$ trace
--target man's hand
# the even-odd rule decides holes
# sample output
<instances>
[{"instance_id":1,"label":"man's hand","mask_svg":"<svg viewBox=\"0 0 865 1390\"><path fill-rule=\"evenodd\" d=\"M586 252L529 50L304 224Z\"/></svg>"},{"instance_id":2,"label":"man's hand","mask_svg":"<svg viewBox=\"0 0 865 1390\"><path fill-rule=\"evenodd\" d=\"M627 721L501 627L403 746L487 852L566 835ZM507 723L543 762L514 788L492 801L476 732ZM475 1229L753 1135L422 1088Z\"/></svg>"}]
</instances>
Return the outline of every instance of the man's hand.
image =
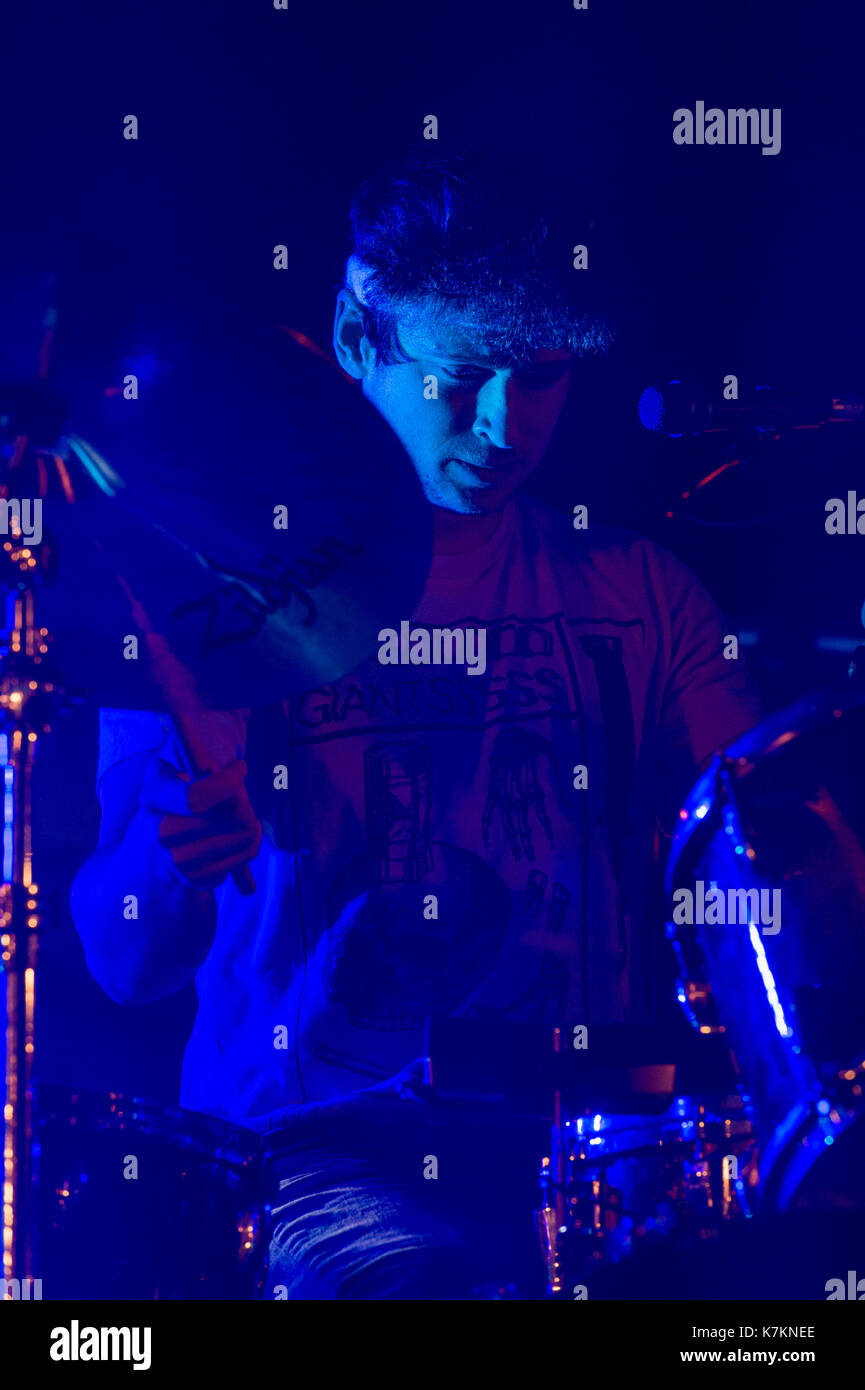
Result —
<instances>
[{"instance_id":1,"label":"man's hand","mask_svg":"<svg viewBox=\"0 0 865 1390\"><path fill-rule=\"evenodd\" d=\"M159 843L169 855L176 872L183 882L194 888L212 890L224 881L227 875L255 857L261 842L262 828L254 813L245 788L247 762L239 758L218 771L193 781L157 756L150 761L145 776L140 799L143 809L161 816L158 828ZM251 877L247 875L247 893L254 888Z\"/></svg>"},{"instance_id":2,"label":"man's hand","mask_svg":"<svg viewBox=\"0 0 865 1390\"><path fill-rule=\"evenodd\" d=\"M305 1133L316 1133L316 1128L335 1119L361 1126L371 1123L397 1120L403 1112L394 1102L407 1102L415 1106L429 1104L431 1089L427 1082L429 1071L429 1058L423 1057L415 1060L395 1075L373 1086L326 1100L286 1107L243 1121L244 1125L251 1128L264 1137L272 1151L277 1151L281 1143L289 1145Z\"/></svg>"},{"instance_id":3,"label":"man's hand","mask_svg":"<svg viewBox=\"0 0 865 1390\"><path fill-rule=\"evenodd\" d=\"M367 1090L366 1094L382 1094L417 1104L426 1102L430 1094L429 1080L430 1058L420 1056L395 1075Z\"/></svg>"}]
</instances>

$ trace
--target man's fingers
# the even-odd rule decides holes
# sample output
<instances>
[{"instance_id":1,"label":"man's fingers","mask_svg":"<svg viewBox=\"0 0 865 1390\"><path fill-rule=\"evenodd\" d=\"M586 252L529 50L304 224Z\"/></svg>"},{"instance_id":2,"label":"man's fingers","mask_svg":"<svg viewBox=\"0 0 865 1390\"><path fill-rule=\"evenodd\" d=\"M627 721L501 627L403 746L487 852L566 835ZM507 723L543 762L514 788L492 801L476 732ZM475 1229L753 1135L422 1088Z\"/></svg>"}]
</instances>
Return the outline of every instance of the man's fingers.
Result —
<instances>
[{"instance_id":1,"label":"man's fingers","mask_svg":"<svg viewBox=\"0 0 865 1390\"><path fill-rule=\"evenodd\" d=\"M177 866L185 871L186 867L198 861L203 865L210 865L224 858L226 854L233 854L245 851L247 857L251 857L256 843L256 836L247 829L240 833L211 836L204 840L199 840L174 848L171 852L172 859Z\"/></svg>"},{"instance_id":2,"label":"man's fingers","mask_svg":"<svg viewBox=\"0 0 865 1390\"><path fill-rule=\"evenodd\" d=\"M252 837L260 835L260 823L249 815L217 817L212 813L210 816L186 816L164 815L159 822L158 835L160 843L169 849L198 840L203 841L219 835L235 835L246 834Z\"/></svg>"},{"instance_id":3,"label":"man's fingers","mask_svg":"<svg viewBox=\"0 0 865 1390\"><path fill-rule=\"evenodd\" d=\"M224 768L190 784L188 791L188 810L193 814L203 814L233 797L237 797L243 791L247 768L246 760L238 759Z\"/></svg>"},{"instance_id":4,"label":"man's fingers","mask_svg":"<svg viewBox=\"0 0 865 1390\"><path fill-rule=\"evenodd\" d=\"M430 1069L431 1064L429 1057L420 1057L409 1064L394 1078L397 1089L397 1094L406 1099L422 1099L429 1083Z\"/></svg>"},{"instance_id":5,"label":"man's fingers","mask_svg":"<svg viewBox=\"0 0 865 1390\"><path fill-rule=\"evenodd\" d=\"M151 759L145 772L139 803L144 809L155 812L189 816L205 814L233 798L246 807L250 806L243 786L248 767L245 760L237 760L219 771L191 781L186 774L180 774L172 764L157 756Z\"/></svg>"},{"instance_id":6,"label":"man's fingers","mask_svg":"<svg viewBox=\"0 0 865 1390\"><path fill-rule=\"evenodd\" d=\"M247 796L244 783L248 767L244 759L238 759L216 772L192 782L164 760L155 756L146 769L140 801L143 808L159 816L158 839L182 881L197 888L215 889L233 869L238 890L246 895L254 892L254 880L248 868L249 861L256 856L262 839L262 830Z\"/></svg>"},{"instance_id":7,"label":"man's fingers","mask_svg":"<svg viewBox=\"0 0 865 1390\"><path fill-rule=\"evenodd\" d=\"M166 814L159 820L158 835L159 841L166 849L198 839L205 839L214 832L214 822L207 817ZM223 833L232 833L233 827L229 824L221 827Z\"/></svg>"},{"instance_id":8,"label":"man's fingers","mask_svg":"<svg viewBox=\"0 0 865 1390\"><path fill-rule=\"evenodd\" d=\"M234 868L248 863L250 857L248 851L245 850L239 853L231 854L212 864L200 864L198 868L190 867L182 869L175 864L175 870L183 880L198 888L212 888L218 886Z\"/></svg>"}]
</instances>

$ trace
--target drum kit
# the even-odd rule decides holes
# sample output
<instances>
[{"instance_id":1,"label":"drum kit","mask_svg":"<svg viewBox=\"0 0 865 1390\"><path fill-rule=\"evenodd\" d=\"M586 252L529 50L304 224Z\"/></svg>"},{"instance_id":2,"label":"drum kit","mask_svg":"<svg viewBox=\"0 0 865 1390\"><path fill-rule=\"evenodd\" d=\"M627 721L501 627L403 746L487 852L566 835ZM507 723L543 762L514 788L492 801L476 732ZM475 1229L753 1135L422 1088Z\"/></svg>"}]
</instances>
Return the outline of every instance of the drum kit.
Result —
<instances>
[{"instance_id":1,"label":"drum kit","mask_svg":"<svg viewBox=\"0 0 865 1390\"><path fill-rule=\"evenodd\" d=\"M820 1297L831 1268L818 1265L816 1231L827 1260L853 1258L865 1234L865 1026L861 984L865 967L865 797L860 793L865 756L865 686L850 681L774 714L713 759L682 807L667 866L667 897L698 882L740 890L748 909L738 921L686 923L669 920L667 930L678 964L677 998L697 1037L722 1045L733 1067L733 1087L704 1067L677 1092L675 1075L660 1085L661 1114L633 1115L620 1095L609 1112L558 1100L550 1155L542 1166L539 1226L551 1295L570 1297L738 1297ZM784 919L764 932L758 906L761 892L781 893Z\"/></svg>"},{"instance_id":2,"label":"drum kit","mask_svg":"<svg viewBox=\"0 0 865 1390\"><path fill-rule=\"evenodd\" d=\"M266 1149L253 1131L119 1094L74 1093L37 1083L40 897L32 837L32 769L38 746L68 702L84 694L102 705L168 710L177 724L192 773L219 765L219 749L201 739L208 709L259 705L337 678L366 657L398 573L402 611L411 611L424 586L431 550L428 514L413 472L393 434L339 371L284 332L261 353L210 347L205 365L180 349L138 396L112 389L68 432L61 403L49 384L4 386L0 403L1 496L7 500L5 645L0 660L0 749L5 789L0 924L5 1052L3 1262L6 1296L40 1278L47 1298L250 1299L264 1288L267 1250ZM792 1212L856 1214L863 1206L865 1046L860 984L865 957L865 798L857 797L865 764L865 684L855 681L773 716L714 759L683 806L667 869L668 894L695 881L783 892L783 929L767 936L753 917L741 925L667 925L679 971L678 999L699 1046L696 1051L631 1037L606 1075L594 1074L558 1028L549 1045L550 1149L541 1162L537 1228L550 1298L626 1297L638 1271L642 1297L653 1296L670 1261L691 1270L735 1234ZM27 541L11 499L42 501L43 535ZM137 1163L158 1175L155 1188L124 1179Z\"/></svg>"}]
</instances>

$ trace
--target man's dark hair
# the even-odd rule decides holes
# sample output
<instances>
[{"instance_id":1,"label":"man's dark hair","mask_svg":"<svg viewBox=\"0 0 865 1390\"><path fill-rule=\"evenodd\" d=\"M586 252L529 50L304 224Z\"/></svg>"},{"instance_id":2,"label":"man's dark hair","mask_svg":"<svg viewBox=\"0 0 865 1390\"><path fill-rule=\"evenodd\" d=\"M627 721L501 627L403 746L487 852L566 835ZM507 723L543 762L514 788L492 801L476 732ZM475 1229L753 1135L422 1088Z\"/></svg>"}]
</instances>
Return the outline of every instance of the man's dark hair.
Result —
<instances>
[{"instance_id":1,"label":"man's dark hair","mask_svg":"<svg viewBox=\"0 0 865 1390\"><path fill-rule=\"evenodd\" d=\"M361 301L365 334L385 363L406 360L396 332L397 319L407 326L431 316L461 330L502 365L518 365L540 348L567 348L578 356L607 349L612 338L611 329L578 306L581 273L572 268L573 230L568 237L552 234L548 218L527 204L524 185L505 181L500 171L476 157L410 158L384 167L360 185L350 212L352 254L347 267L347 283Z\"/></svg>"}]
</instances>

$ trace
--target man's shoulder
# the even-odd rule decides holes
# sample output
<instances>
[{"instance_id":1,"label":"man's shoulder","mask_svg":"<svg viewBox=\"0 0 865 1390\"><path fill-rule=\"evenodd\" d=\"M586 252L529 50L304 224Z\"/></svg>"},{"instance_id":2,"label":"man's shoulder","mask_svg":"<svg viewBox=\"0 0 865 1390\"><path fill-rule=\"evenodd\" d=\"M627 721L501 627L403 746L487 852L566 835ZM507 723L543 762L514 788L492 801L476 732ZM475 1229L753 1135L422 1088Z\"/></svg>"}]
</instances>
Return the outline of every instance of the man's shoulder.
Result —
<instances>
[{"instance_id":1,"label":"man's shoulder","mask_svg":"<svg viewBox=\"0 0 865 1390\"><path fill-rule=\"evenodd\" d=\"M570 515L526 495L518 494L516 499L525 537L529 545L543 551L566 567L591 567L612 577L618 575L635 583L642 574L646 583L655 588L700 583L685 564L668 549L635 530L601 525L575 512Z\"/></svg>"}]
</instances>

